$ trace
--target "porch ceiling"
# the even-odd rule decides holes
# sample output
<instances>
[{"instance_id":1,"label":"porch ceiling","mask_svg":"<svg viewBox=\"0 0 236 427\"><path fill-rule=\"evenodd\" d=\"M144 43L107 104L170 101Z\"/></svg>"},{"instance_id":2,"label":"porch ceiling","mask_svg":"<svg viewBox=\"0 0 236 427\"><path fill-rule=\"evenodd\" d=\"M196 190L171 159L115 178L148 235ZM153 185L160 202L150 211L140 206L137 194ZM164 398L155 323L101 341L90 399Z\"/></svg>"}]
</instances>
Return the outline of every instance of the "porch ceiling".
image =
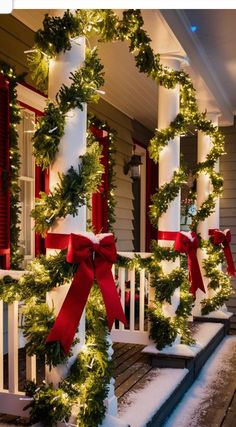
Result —
<instances>
[{"instance_id":1,"label":"porch ceiling","mask_svg":"<svg viewBox=\"0 0 236 427\"><path fill-rule=\"evenodd\" d=\"M221 111L221 124L231 124L233 119L233 113L236 113L236 55L234 49L236 38L236 28L234 24L236 16L236 10L162 10L142 10L145 23L145 28L151 37L154 50L162 54L168 54L188 55L190 64L185 70L192 75L201 109L212 111ZM104 65L106 82L104 89L106 93L104 99L151 130L155 130L157 119L157 85L151 80L137 71L133 58L129 52L127 44L118 42L100 45L99 54ZM38 29L45 13L62 13L62 11L48 10L14 10L13 15L34 30ZM199 26L195 34L190 31L190 23Z\"/></svg>"}]
</instances>

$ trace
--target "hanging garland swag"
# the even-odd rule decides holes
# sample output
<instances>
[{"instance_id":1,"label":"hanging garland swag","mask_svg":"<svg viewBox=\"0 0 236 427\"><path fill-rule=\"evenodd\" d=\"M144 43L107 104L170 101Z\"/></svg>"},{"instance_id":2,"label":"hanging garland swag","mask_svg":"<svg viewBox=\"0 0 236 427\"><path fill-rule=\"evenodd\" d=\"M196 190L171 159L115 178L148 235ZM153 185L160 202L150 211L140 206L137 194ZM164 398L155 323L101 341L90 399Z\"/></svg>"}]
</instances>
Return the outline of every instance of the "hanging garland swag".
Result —
<instances>
[{"instance_id":1,"label":"hanging garland swag","mask_svg":"<svg viewBox=\"0 0 236 427\"><path fill-rule=\"evenodd\" d=\"M195 232L198 223L206 218L214 209L215 201L222 192L222 177L214 171L214 164L224 152L224 138L215 126L206 119L206 113L200 113L198 109L194 89L190 78L185 72L172 70L161 65L159 55L154 53L150 45L151 41L143 27L143 20L139 10L130 10L123 12L123 18L119 19L112 10L80 10L73 14L67 11L62 18L45 16L43 28L36 33L34 50L28 55L28 61L33 77L41 89L46 89L49 59L64 51L71 49L73 38L84 35L99 34L99 42L127 40L139 71L145 73L159 84L168 88L173 88L179 83L181 99L180 112L168 128L158 130L149 145L150 156L156 163L161 150L176 136L185 133L190 123L211 137L212 147L205 162L199 163L195 171L196 178L201 172L209 174L212 186L211 194L198 210L192 221L192 228ZM68 420L71 412L71 401L80 401L76 425L95 427L101 423L105 413L104 400L107 394L111 372L109 359L107 355L108 344L106 340L107 328L104 319L104 309L95 287L87 305L86 347L78 356L69 376L62 382L57 390L45 384L38 388L32 383L28 384L28 393L33 399L30 404L32 421L42 421L48 427L55 425L58 420ZM54 321L54 315L45 304L45 293L55 285L59 286L72 276L76 265L68 266L65 260L65 252L48 259L42 257L32 262L29 270L17 284L17 295L27 302L24 332L28 339L27 350L29 354L37 354L40 348L41 354L46 354L48 365L55 366L67 357L57 343L45 343L45 339ZM71 75L71 86L62 86L58 93L54 102L49 101L34 137L34 153L38 164L45 168L53 162L65 127L66 114L70 108L82 108L83 102L93 102L99 99L99 89L103 82L102 68L95 49L87 51L84 66ZM88 144L88 150L76 171L72 167L61 179L54 191L48 195L42 194L32 215L35 220L35 228L44 235L56 220L70 214L75 215L79 206L85 203L91 192L95 191L100 182L102 172L99 146L94 140ZM184 269L177 269L168 276L155 274L153 282L157 299L150 313L151 325L151 335L159 348L172 343L181 328L191 340L186 324L186 320L191 310L191 300L188 290L188 281ZM169 183L163 186L153 198L151 209L152 224L157 225L158 219L167 209L169 203L173 200L186 179L184 170L180 168ZM163 288L167 289L164 300L168 300L179 285L181 289L181 300L174 319L167 318L163 315L161 298ZM178 255L170 248L161 249L154 243L154 265L160 259L171 259ZM8 290L5 298L10 300L13 294L15 300L16 282L9 278L3 281ZM205 264L211 282L215 273L215 266ZM218 296L212 303L211 309L221 305L223 298ZM211 240L207 249L213 257ZM153 259L150 267L153 271L161 273L159 268L153 269ZM222 272L221 283L223 289L225 276ZM222 250L218 247L219 256L214 262L219 261ZM47 319L46 329L43 318ZM38 319L35 323L35 312Z\"/></svg>"}]
</instances>

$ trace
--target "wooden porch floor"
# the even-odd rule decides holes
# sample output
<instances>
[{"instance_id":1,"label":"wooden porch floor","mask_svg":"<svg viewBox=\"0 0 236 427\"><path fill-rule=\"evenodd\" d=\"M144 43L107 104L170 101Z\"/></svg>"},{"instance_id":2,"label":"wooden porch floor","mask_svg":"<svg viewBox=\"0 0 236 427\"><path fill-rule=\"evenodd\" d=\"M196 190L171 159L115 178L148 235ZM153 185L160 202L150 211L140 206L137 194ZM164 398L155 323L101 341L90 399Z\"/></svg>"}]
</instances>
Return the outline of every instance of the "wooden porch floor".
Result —
<instances>
[{"instance_id":1,"label":"wooden porch floor","mask_svg":"<svg viewBox=\"0 0 236 427\"><path fill-rule=\"evenodd\" d=\"M113 353L114 366L115 392L118 399L118 409L121 407L125 400L128 393L136 390L140 387L143 387L152 368L150 363L151 361L149 356L140 352L145 347L142 345L135 344L114 343L113 345L114 355ZM19 390L23 391L26 377L26 370L25 353L22 348L19 352ZM28 420L13 416L2 414L0 414L0 426L4 423L14 425L29 425ZM8 355L4 355L4 388L8 388ZM43 364L37 362L37 382L40 384L44 378L44 369Z\"/></svg>"},{"instance_id":2,"label":"wooden porch floor","mask_svg":"<svg viewBox=\"0 0 236 427\"><path fill-rule=\"evenodd\" d=\"M144 346L131 344L115 343L113 346L114 352L113 356L114 362L114 371L116 395L118 398L118 408L121 408L128 398L129 393L133 391L137 391L141 386L142 388L152 375L152 368L150 362L149 356L140 352ZM198 427L231 427L235 426L236 406L236 375L231 375L220 384L218 396L210 402L209 407L205 412ZM0 414L0 427L29 425L28 420L7 415ZM19 381L22 387L25 379L25 365L23 351L19 355L20 377ZM236 371L236 355L232 355L232 373ZM40 376L42 377L43 367L42 366ZM211 422L214 417L214 423Z\"/></svg>"},{"instance_id":3,"label":"wooden porch floor","mask_svg":"<svg viewBox=\"0 0 236 427\"><path fill-rule=\"evenodd\" d=\"M139 345L119 343L114 343L113 346L114 352L113 356L114 364L115 392L118 399L118 406L121 406L125 399L128 392L136 390L144 384L146 379L152 368L151 363L150 356L141 352L144 347L143 345Z\"/></svg>"}]
</instances>

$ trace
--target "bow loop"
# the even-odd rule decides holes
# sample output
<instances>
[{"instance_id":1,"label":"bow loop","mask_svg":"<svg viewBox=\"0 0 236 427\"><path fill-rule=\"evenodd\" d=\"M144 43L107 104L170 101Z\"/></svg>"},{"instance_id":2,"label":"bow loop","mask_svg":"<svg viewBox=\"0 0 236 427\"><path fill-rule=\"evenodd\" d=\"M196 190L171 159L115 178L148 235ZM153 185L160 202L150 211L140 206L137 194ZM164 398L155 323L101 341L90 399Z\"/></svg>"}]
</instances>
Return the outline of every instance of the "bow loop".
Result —
<instances>
[{"instance_id":1,"label":"bow loop","mask_svg":"<svg viewBox=\"0 0 236 427\"><path fill-rule=\"evenodd\" d=\"M181 253L185 253L187 255L189 272L189 278L191 285L190 289L191 293L195 296L197 289L201 289L204 293L205 290L200 270L199 264L197 258L197 249L199 245L198 239L196 233L192 232L178 232L176 236L174 247L175 250Z\"/></svg>"},{"instance_id":2,"label":"bow loop","mask_svg":"<svg viewBox=\"0 0 236 427\"><path fill-rule=\"evenodd\" d=\"M187 254L191 251L196 251L199 245L196 233L192 232L178 232L176 238L174 248L179 252Z\"/></svg>"},{"instance_id":3,"label":"bow loop","mask_svg":"<svg viewBox=\"0 0 236 427\"><path fill-rule=\"evenodd\" d=\"M93 251L93 242L89 239L83 235L78 235L71 233L69 236L67 253L66 260L67 262L75 264L80 263L90 256Z\"/></svg>"},{"instance_id":4,"label":"bow loop","mask_svg":"<svg viewBox=\"0 0 236 427\"><path fill-rule=\"evenodd\" d=\"M231 231L228 229L222 231L218 229L214 229L216 230L213 230L213 243L216 245L223 244L223 246L228 246L231 241Z\"/></svg>"}]
</instances>

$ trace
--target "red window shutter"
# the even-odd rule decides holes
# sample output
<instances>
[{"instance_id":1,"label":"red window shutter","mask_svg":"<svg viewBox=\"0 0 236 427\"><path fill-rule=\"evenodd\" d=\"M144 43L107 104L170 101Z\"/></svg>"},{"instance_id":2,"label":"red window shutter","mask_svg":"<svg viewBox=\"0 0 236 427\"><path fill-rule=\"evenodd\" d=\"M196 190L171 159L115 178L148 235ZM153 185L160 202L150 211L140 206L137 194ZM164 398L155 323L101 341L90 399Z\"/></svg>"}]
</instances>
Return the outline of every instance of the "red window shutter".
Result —
<instances>
[{"instance_id":1,"label":"red window shutter","mask_svg":"<svg viewBox=\"0 0 236 427\"><path fill-rule=\"evenodd\" d=\"M35 197L38 198L40 197L40 192L44 192L48 194L49 192L49 170L47 169L43 171L42 168L36 165L35 168ZM40 233L35 233L35 256L46 253L45 243L45 239L41 237ZM41 113L31 108L35 113L36 114L36 120L38 119L37 118L43 115L43 113Z\"/></svg>"},{"instance_id":2,"label":"red window shutter","mask_svg":"<svg viewBox=\"0 0 236 427\"><path fill-rule=\"evenodd\" d=\"M102 176L102 184L100 185L99 192L93 194L92 199L92 223L95 233L106 233L108 230L108 190L109 192L108 178L109 162L108 164L109 142L108 137L104 135L104 131L93 127L91 129L94 134L98 139L99 142L102 147L102 157L101 162L104 167L104 172Z\"/></svg>"},{"instance_id":3,"label":"red window shutter","mask_svg":"<svg viewBox=\"0 0 236 427\"><path fill-rule=\"evenodd\" d=\"M10 204L9 181L9 168L10 170L9 157L9 114L9 83L0 75L0 263L2 268L9 269L10 267Z\"/></svg>"},{"instance_id":4,"label":"red window shutter","mask_svg":"<svg viewBox=\"0 0 236 427\"><path fill-rule=\"evenodd\" d=\"M157 238L157 228L153 227L150 221L149 214L149 207L151 204L151 196L155 193L157 188L158 188L158 165L154 163L152 159L150 159L147 149L146 180L146 204L147 208L146 223L146 251L149 252L150 248L151 240L156 240Z\"/></svg>"}]
</instances>

